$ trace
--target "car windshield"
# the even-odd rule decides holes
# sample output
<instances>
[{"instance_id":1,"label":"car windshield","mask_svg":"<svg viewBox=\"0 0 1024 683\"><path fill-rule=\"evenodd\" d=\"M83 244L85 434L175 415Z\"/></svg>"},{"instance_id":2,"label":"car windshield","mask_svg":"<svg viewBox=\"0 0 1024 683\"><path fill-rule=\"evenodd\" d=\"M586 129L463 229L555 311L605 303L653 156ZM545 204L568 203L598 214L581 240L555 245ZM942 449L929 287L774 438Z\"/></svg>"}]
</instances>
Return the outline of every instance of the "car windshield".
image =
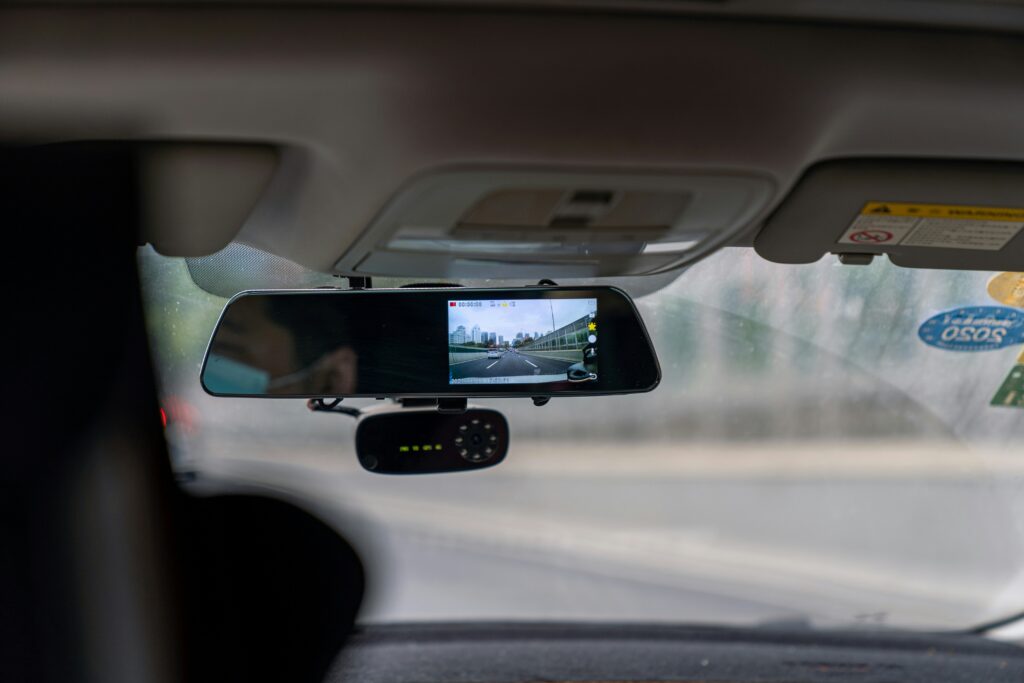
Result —
<instances>
[{"instance_id":1,"label":"car windshield","mask_svg":"<svg viewBox=\"0 0 1024 683\"><path fill-rule=\"evenodd\" d=\"M184 259L165 258L145 247L140 252L147 315L161 386L162 408L176 469L198 481L243 482L300 501L342 525L370 566L370 594L361 617L365 623L422 620L604 620L748 624L797 619L817 625L960 629L1024 609L1023 411L1000 388L1017 361L1020 347L970 353L927 346L918 335L920 325L938 312L960 306L993 304L985 290L992 273L901 269L880 258L870 266L841 266L831 259L800 266L768 263L746 248L726 248L693 266L664 288L636 299L659 356L664 378L656 391L642 395L555 399L541 408L524 399L474 401L507 413L512 447L504 464L481 472L415 477L386 477L362 471L352 448L355 420L341 415L311 413L302 400L215 398L202 393L198 374L206 344L225 300L196 286Z\"/></svg>"}]
</instances>

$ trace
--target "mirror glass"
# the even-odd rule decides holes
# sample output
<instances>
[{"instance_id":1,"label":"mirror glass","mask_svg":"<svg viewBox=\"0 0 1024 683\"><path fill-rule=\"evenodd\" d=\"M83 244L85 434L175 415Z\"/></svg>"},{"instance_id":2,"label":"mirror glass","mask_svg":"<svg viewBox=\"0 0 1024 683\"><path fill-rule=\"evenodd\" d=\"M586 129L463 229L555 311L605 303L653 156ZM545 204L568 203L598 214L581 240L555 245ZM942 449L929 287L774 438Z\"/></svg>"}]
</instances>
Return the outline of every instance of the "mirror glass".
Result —
<instances>
[{"instance_id":1,"label":"mirror glass","mask_svg":"<svg viewBox=\"0 0 1024 683\"><path fill-rule=\"evenodd\" d=\"M660 380L660 370L644 325L627 294L610 287L532 287L509 289L320 290L241 293L227 304L213 336L202 370L202 384L209 394L225 396L329 397L364 396L536 396L649 392Z\"/></svg>"}]
</instances>

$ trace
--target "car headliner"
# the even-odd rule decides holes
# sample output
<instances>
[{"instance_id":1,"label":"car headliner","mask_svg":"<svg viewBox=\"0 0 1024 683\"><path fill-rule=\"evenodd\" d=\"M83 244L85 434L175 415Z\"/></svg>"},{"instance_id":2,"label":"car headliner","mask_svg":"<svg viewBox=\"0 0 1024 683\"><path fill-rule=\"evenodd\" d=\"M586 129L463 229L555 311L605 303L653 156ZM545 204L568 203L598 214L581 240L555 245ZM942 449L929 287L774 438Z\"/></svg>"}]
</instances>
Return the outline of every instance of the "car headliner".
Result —
<instances>
[{"instance_id":1,"label":"car headliner","mask_svg":"<svg viewBox=\"0 0 1024 683\"><path fill-rule=\"evenodd\" d=\"M0 138L17 142L51 142L78 139L258 143L279 151L279 166L266 185L266 156L253 155L253 181L236 187L205 183L209 195L238 200L233 220L175 220L170 232L148 236L163 253L192 256L210 253L235 239L316 270L329 271L393 194L411 179L432 169L488 165L521 167L757 173L775 180L775 193L768 205L743 228L735 243L749 244L758 227L810 164L838 157L895 157L1012 160L1024 159L1024 91L1019 87L1024 45L1014 33L1022 24L1018 6L916 3L714 3L682 3L623 3L578 3L538 3L509 9L492 2L483 10L446 2L444 11L384 6L310 5L286 9L266 4L168 5L7 7L0 11ZM156 183L147 189L166 207L174 206L179 188Z\"/></svg>"}]
</instances>

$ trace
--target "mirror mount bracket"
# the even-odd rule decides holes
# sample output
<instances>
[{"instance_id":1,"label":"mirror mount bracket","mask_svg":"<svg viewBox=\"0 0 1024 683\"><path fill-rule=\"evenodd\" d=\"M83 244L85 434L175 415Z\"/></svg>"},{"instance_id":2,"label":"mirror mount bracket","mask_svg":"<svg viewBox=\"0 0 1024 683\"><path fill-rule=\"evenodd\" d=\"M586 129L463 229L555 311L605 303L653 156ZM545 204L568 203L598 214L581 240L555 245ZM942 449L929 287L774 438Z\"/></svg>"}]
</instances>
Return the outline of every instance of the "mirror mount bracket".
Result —
<instances>
[{"instance_id":1,"label":"mirror mount bracket","mask_svg":"<svg viewBox=\"0 0 1024 683\"><path fill-rule=\"evenodd\" d=\"M436 405L438 412L444 414L460 414L465 413L468 407L468 399L464 397L439 397L437 398L401 398L394 400L403 408L421 408ZM321 398L308 399L306 406L309 410L315 412L327 412L347 415L357 418L363 415L362 409L340 405L344 399L338 398L331 399Z\"/></svg>"},{"instance_id":2,"label":"mirror mount bracket","mask_svg":"<svg viewBox=\"0 0 1024 683\"><path fill-rule=\"evenodd\" d=\"M439 413L446 414L459 414L467 412L468 399L464 397L446 397L437 399L437 409Z\"/></svg>"},{"instance_id":3,"label":"mirror mount bracket","mask_svg":"<svg viewBox=\"0 0 1024 683\"><path fill-rule=\"evenodd\" d=\"M403 408L411 408L432 407L437 404L437 398L396 398L392 400Z\"/></svg>"},{"instance_id":4,"label":"mirror mount bracket","mask_svg":"<svg viewBox=\"0 0 1024 683\"><path fill-rule=\"evenodd\" d=\"M372 288L372 278L368 276L346 276L349 283L349 289L354 290L364 290Z\"/></svg>"},{"instance_id":5,"label":"mirror mount bracket","mask_svg":"<svg viewBox=\"0 0 1024 683\"><path fill-rule=\"evenodd\" d=\"M551 396L536 396L532 397L532 401L535 406L540 407L546 405L550 400Z\"/></svg>"}]
</instances>

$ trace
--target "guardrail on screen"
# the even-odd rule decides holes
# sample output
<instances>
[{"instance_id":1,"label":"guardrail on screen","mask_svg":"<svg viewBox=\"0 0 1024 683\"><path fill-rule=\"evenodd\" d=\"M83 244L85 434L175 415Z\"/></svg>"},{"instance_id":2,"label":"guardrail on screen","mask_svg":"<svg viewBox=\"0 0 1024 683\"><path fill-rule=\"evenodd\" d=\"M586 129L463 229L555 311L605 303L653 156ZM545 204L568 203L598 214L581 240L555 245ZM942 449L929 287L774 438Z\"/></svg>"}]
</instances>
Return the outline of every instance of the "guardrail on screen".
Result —
<instances>
[{"instance_id":1,"label":"guardrail on screen","mask_svg":"<svg viewBox=\"0 0 1024 683\"><path fill-rule=\"evenodd\" d=\"M449 344L448 350L449 354L449 365L474 360L487 357L487 349L476 346L471 347L462 345Z\"/></svg>"}]
</instances>

